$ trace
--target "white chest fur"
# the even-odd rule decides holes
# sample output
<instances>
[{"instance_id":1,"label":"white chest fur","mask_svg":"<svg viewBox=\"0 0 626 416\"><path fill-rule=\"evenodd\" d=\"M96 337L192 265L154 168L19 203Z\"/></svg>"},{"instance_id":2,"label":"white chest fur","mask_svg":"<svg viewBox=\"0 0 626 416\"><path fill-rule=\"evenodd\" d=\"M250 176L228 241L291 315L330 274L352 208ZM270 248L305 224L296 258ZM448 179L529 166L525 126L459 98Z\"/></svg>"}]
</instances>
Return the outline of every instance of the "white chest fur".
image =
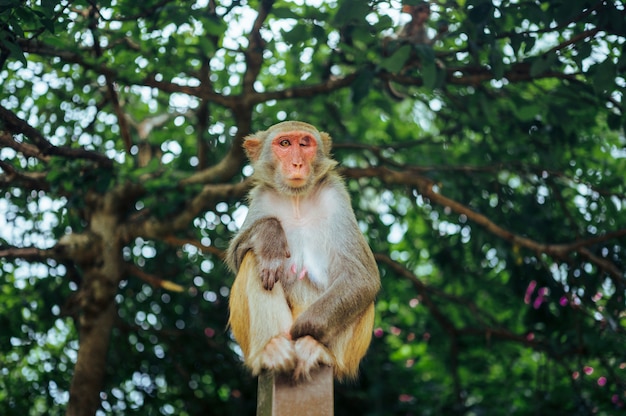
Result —
<instances>
[{"instance_id":1,"label":"white chest fur","mask_svg":"<svg viewBox=\"0 0 626 416\"><path fill-rule=\"evenodd\" d=\"M324 289L329 286L329 270L333 239L332 221L337 202L340 198L332 195L336 192L331 188L322 188L313 195L305 197L284 197L269 192L263 197L268 199L264 205L273 208L268 214L279 218L286 234L292 256L288 259L287 273L291 273L292 278L308 279L315 285Z\"/></svg>"}]
</instances>

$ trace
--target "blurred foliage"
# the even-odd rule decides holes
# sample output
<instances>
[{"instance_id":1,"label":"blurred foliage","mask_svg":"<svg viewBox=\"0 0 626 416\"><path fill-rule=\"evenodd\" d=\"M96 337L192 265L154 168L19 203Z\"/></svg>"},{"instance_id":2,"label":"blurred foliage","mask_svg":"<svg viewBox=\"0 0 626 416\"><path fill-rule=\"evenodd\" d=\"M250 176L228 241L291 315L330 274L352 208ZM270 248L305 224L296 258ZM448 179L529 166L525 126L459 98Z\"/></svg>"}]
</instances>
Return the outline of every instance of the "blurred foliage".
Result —
<instances>
[{"instance_id":1,"label":"blurred foliage","mask_svg":"<svg viewBox=\"0 0 626 416\"><path fill-rule=\"evenodd\" d=\"M626 210L625 69L626 20L623 2L608 0L537 1L433 0L428 32L433 38L442 24L449 29L431 45L410 45L393 35L408 18L398 1L335 0L330 2L270 1L0 1L0 190L0 414L63 415L79 346L76 322L82 269L56 256L58 240L90 229L89 192L105 195L126 184L139 184L143 191L119 210L119 222L132 225L147 219L166 225L189 207L207 184L235 184L250 173L237 148L242 136L288 118L307 121L332 134L360 224L378 258L382 279L373 341L358 382L336 386L336 415L458 415L613 414L626 410ZM206 202L206 209L168 235L135 236L123 245L123 260L140 272L123 275L115 298L118 314L112 335L99 414L241 415L255 413L256 381L243 371L237 348L227 330L227 302L232 276L219 257L245 211L245 197L226 193ZM187 181L233 155L229 172L204 182ZM10 112L41 134L48 146L10 125ZM183 286L183 292L165 290L147 275ZM84 151L111 159L108 165L70 151ZM436 195L427 196L416 180L426 180ZM389 180L382 168L403 174L400 180ZM268 12L262 26L254 28L259 10Z\"/></svg>"}]
</instances>

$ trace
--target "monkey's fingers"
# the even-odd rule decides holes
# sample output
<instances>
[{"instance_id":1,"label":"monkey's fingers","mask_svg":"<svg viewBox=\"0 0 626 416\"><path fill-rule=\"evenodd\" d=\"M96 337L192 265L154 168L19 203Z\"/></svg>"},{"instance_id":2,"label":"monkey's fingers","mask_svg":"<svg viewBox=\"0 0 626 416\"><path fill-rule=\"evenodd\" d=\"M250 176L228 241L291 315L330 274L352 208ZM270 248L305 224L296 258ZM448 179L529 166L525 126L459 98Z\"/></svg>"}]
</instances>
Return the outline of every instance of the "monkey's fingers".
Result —
<instances>
[{"instance_id":1,"label":"monkey's fingers","mask_svg":"<svg viewBox=\"0 0 626 416\"><path fill-rule=\"evenodd\" d=\"M283 276L284 269L282 265L275 268L265 268L261 270L261 276L263 287L267 290L272 290L276 282L279 281L280 277Z\"/></svg>"},{"instance_id":2,"label":"monkey's fingers","mask_svg":"<svg viewBox=\"0 0 626 416\"><path fill-rule=\"evenodd\" d=\"M258 374L262 370L268 370L278 372L288 372L292 371L296 363L296 357L293 343L283 335L277 335L270 340L259 354L254 360L251 360L250 366L252 367L253 373Z\"/></svg>"},{"instance_id":3,"label":"monkey's fingers","mask_svg":"<svg viewBox=\"0 0 626 416\"><path fill-rule=\"evenodd\" d=\"M310 372L321 365L327 365L332 366L334 363L334 359L329 350L311 336L306 336L298 339L295 343L295 352L297 360L296 366L294 372L294 379L299 380L304 379L308 380L312 377Z\"/></svg>"},{"instance_id":4,"label":"monkey's fingers","mask_svg":"<svg viewBox=\"0 0 626 416\"><path fill-rule=\"evenodd\" d=\"M263 287L267 290L271 290L276 282L280 280L284 277L285 267L284 260L275 258L264 258L259 261L259 265L260 275L262 282Z\"/></svg>"},{"instance_id":5,"label":"monkey's fingers","mask_svg":"<svg viewBox=\"0 0 626 416\"><path fill-rule=\"evenodd\" d=\"M261 273L261 277L263 288L267 290L272 290L276 282L275 275L270 269L262 269L260 275Z\"/></svg>"}]
</instances>

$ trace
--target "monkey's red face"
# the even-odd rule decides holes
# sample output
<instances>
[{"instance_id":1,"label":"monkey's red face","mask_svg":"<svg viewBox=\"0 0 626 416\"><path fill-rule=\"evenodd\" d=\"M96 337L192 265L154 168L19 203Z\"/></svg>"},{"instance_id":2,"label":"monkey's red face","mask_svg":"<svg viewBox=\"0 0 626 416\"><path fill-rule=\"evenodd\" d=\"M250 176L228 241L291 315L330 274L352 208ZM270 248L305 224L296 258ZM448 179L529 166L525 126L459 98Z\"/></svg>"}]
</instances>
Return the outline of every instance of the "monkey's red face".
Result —
<instances>
[{"instance_id":1,"label":"monkey's red face","mask_svg":"<svg viewBox=\"0 0 626 416\"><path fill-rule=\"evenodd\" d=\"M280 132L272 141L272 149L278 160L285 183L292 188L298 188L306 185L309 178L312 172L312 166L316 157L317 149L317 143L314 137L309 132L303 131L292 131L288 132Z\"/></svg>"}]
</instances>

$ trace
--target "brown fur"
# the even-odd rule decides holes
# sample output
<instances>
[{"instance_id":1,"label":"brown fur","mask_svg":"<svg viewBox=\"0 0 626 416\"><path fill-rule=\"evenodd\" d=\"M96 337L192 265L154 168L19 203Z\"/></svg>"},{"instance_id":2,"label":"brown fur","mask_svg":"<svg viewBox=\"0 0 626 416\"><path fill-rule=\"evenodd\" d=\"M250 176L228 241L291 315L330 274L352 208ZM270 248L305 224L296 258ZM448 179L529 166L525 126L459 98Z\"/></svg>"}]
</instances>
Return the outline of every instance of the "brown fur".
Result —
<instances>
[{"instance_id":1,"label":"brown fur","mask_svg":"<svg viewBox=\"0 0 626 416\"><path fill-rule=\"evenodd\" d=\"M291 323L304 311L302 305L288 305L280 282L275 285L272 291L262 289L258 275L256 259L250 251L245 257L232 287L229 302L230 315L229 325L234 336L242 350L246 366L257 376L264 368L259 359L264 347L275 337L285 336L290 328L285 329L285 323ZM333 363L335 376L339 379L354 379L358 375L359 363L366 353L370 343L375 314L373 301L358 318L355 323L339 334L328 346L328 350L332 351ZM254 325L258 325L253 333L250 311L250 303L256 304L256 311L261 315L255 315ZM292 371L295 367L295 360L285 367L283 371ZM289 310L289 318L286 314L285 310Z\"/></svg>"},{"instance_id":2,"label":"brown fur","mask_svg":"<svg viewBox=\"0 0 626 416\"><path fill-rule=\"evenodd\" d=\"M356 378L359 365L370 343L374 318L374 300L380 285L378 270L372 254L356 222L345 186L334 170L336 162L330 158L331 138L308 124L299 122L284 122L247 138L244 146L255 170L253 178L256 185L250 195L250 209L242 228L232 241L227 254L227 262L237 275L231 291L229 322L233 335L241 347L247 367L256 375L265 370L293 373L296 379L308 378L312 370L319 365L332 365L337 379ZM283 161L272 152L271 141L280 134L279 138L302 137L302 132L314 138L317 146L305 162L310 164L310 177L297 188L286 188L282 182Z\"/></svg>"},{"instance_id":3,"label":"brown fur","mask_svg":"<svg viewBox=\"0 0 626 416\"><path fill-rule=\"evenodd\" d=\"M427 23L430 17L430 6L428 2L424 2L416 5L404 5L402 8L402 12L407 13L411 15L411 21L406 24L400 31L398 34L398 39L403 39L413 44L424 44L429 45L433 43L433 39L430 39L427 34Z\"/></svg>"}]
</instances>

